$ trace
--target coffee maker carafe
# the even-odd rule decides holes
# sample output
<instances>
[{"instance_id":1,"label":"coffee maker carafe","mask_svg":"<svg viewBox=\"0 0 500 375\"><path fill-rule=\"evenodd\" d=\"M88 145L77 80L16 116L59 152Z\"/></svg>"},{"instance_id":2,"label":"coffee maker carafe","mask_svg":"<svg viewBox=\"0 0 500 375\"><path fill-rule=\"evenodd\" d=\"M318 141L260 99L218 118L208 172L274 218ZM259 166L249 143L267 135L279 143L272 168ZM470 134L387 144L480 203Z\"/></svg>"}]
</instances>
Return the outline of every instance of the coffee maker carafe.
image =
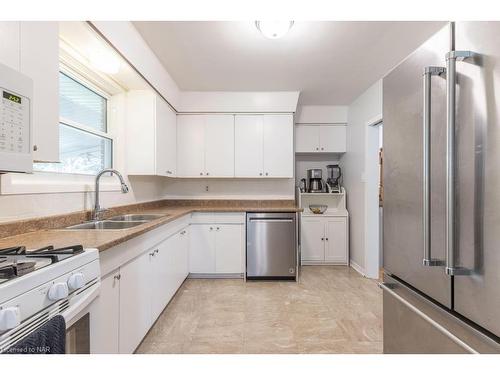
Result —
<instances>
[{"instance_id":1,"label":"coffee maker carafe","mask_svg":"<svg viewBox=\"0 0 500 375\"><path fill-rule=\"evenodd\" d=\"M323 192L323 187L322 170L320 169L308 169L307 171L308 185L308 192L311 193L319 193Z\"/></svg>"}]
</instances>

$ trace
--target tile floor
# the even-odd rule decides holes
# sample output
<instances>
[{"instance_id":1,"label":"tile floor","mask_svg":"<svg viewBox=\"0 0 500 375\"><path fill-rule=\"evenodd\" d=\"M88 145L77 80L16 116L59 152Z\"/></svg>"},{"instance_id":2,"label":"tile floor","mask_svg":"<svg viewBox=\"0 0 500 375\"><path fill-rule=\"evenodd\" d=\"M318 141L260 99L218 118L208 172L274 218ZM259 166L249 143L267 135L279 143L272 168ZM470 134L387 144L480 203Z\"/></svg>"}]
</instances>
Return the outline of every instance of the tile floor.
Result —
<instances>
[{"instance_id":1,"label":"tile floor","mask_svg":"<svg viewBox=\"0 0 500 375\"><path fill-rule=\"evenodd\" d=\"M234 279L204 280L188 279L154 325L138 349L136 353L382 353L382 295L375 281L364 278L355 271L346 267L318 266L307 266L302 268L301 283L285 282L246 282Z\"/></svg>"}]
</instances>

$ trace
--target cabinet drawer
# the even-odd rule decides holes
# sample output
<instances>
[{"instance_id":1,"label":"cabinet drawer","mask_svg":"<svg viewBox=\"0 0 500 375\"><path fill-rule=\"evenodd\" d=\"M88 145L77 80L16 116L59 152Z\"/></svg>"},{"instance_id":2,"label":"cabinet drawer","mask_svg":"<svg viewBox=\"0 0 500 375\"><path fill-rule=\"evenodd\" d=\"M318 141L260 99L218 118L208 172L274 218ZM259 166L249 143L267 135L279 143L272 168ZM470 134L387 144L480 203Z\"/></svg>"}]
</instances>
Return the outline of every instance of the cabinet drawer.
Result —
<instances>
[{"instance_id":1,"label":"cabinet drawer","mask_svg":"<svg viewBox=\"0 0 500 375\"><path fill-rule=\"evenodd\" d=\"M191 219L191 224L244 224L245 222L246 212L229 212L225 213L209 212L197 212L192 214Z\"/></svg>"}]
</instances>

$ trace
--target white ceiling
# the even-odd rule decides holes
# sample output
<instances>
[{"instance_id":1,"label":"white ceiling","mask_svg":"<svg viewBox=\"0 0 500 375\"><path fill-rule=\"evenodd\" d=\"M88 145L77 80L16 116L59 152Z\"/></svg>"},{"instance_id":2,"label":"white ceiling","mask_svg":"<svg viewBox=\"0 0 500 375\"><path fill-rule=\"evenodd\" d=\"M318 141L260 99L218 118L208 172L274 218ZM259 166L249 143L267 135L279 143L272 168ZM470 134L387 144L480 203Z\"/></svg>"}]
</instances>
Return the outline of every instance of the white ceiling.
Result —
<instances>
[{"instance_id":1,"label":"white ceiling","mask_svg":"<svg viewBox=\"0 0 500 375\"><path fill-rule=\"evenodd\" d=\"M443 26L445 22L296 22L288 34L281 39L273 40L264 38L256 28L254 22L184 21L143 21L133 23L182 90L205 91L278 91L301 90L300 103L321 105L332 104L340 105L349 104L368 87L380 78L436 31Z\"/></svg>"}]
</instances>

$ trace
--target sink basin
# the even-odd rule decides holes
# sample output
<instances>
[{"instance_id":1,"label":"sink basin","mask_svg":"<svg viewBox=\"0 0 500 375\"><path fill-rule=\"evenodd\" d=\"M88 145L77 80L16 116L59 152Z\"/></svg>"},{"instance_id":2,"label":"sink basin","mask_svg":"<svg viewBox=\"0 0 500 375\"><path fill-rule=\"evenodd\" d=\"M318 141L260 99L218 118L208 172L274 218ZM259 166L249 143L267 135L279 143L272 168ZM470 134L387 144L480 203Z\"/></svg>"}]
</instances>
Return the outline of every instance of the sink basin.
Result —
<instances>
[{"instance_id":1,"label":"sink basin","mask_svg":"<svg viewBox=\"0 0 500 375\"><path fill-rule=\"evenodd\" d=\"M146 221L114 221L105 220L99 221L87 222L67 227L66 229L81 229L108 230L115 230L126 229L130 228L146 223Z\"/></svg>"},{"instance_id":2,"label":"sink basin","mask_svg":"<svg viewBox=\"0 0 500 375\"><path fill-rule=\"evenodd\" d=\"M108 221L121 222L145 221L151 221L165 216L167 215L155 214L128 214L124 215L120 215L109 218Z\"/></svg>"}]
</instances>

